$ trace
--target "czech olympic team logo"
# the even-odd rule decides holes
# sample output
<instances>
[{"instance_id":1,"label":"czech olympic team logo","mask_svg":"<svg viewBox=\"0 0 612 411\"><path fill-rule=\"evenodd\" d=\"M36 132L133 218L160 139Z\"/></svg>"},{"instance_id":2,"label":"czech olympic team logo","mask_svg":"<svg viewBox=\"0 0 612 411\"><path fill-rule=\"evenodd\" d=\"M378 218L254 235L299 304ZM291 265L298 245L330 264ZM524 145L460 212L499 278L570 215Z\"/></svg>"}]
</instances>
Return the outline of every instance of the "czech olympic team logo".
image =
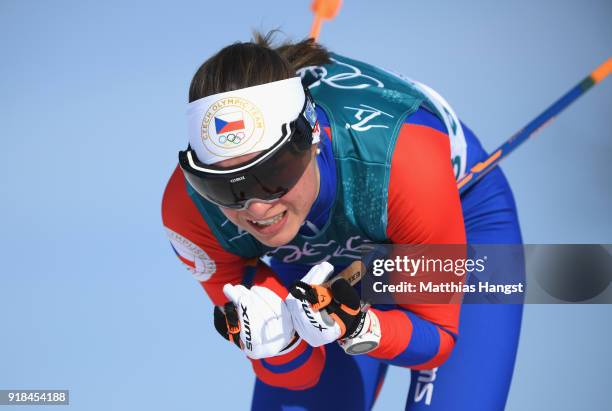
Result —
<instances>
[{"instance_id":1,"label":"czech olympic team logo","mask_svg":"<svg viewBox=\"0 0 612 411\"><path fill-rule=\"evenodd\" d=\"M246 152L262 139L265 128L263 115L257 106L245 99L237 97L226 97L212 104L202 118L201 135L204 147L216 156L225 157L234 157Z\"/></svg>"}]
</instances>

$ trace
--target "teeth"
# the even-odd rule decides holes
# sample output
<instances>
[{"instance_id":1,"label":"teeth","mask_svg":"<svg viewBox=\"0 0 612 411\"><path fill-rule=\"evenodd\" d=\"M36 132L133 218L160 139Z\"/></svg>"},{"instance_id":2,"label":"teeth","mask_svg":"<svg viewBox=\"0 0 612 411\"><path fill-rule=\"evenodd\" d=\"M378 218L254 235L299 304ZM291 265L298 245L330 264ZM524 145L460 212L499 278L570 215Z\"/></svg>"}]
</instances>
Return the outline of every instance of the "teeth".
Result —
<instances>
[{"instance_id":1,"label":"teeth","mask_svg":"<svg viewBox=\"0 0 612 411\"><path fill-rule=\"evenodd\" d=\"M286 212L283 212L269 219L265 220L249 220L250 222L259 226L269 226L281 220L285 213Z\"/></svg>"}]
</instances>

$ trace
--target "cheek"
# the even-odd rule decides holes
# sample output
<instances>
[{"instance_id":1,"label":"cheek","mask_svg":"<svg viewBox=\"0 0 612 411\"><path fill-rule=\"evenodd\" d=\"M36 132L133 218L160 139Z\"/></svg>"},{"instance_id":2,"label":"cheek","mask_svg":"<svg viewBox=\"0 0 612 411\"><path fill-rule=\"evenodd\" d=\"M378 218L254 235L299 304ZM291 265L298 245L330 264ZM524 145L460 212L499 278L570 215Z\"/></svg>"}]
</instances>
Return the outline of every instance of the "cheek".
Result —
<instances>
[{"instance_id":1,"label":"cheek","mask_svg":"<svg viewBox=\"0 0 612 411\"><path fill-rule=\"evenodd\" d=\"M316 198L317 192L317 183L316 170L313 168L309 168L291 191L282 199L286 206L299 214L307 214Z\"/></svg>"}]
</instances>

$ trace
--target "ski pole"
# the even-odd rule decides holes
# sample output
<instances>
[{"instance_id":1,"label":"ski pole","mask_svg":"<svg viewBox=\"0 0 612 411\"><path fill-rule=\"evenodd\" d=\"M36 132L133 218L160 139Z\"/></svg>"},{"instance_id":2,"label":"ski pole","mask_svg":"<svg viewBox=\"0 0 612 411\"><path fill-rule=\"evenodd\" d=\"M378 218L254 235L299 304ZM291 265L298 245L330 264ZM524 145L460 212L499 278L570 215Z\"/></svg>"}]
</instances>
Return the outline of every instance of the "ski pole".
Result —
<instances>
[{"instance_id":1,"label":"ski pole","mask_svg":"<svg viewBox=\"0 0 612 411\"><path fill-rule=\"evenodd\" d=\"M595 85L600 82L610 74L612 70L612 58L607 58L609 59L598 67L579 83L555 102L537 117L516 133L500 146L485 160L474 165L470 170L458 183L458 188L461 195L481 178L497 165L501 160L507 156L528 139L537 131L550 122L562 111L586 92Z\"/></svg>"},{"instance_id":2,"label":"ski pole","mask_svg":"<svg viewBox=\"0 0 612 411\"><path fill-rule=\"evenodd\" d=\"M321 26L324 20L330 20L336 17L342 4L342 0L313 0L311 5L311 9L314 14L314 18L310 34L310 37L317 41L320 33Z\"/></svg>"}]
</instances>

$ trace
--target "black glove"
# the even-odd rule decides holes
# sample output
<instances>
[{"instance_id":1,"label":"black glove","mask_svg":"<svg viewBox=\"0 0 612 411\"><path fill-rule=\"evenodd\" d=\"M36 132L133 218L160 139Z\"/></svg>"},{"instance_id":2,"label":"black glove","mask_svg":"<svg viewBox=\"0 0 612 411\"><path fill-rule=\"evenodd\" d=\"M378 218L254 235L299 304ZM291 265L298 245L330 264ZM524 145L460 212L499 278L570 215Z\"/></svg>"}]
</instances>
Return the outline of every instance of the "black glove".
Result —
<instances>
[{"instance_id":1,"label":"black glove","mask_svg":"<svg viewBox=\"0 0 612 411\"><path fill-rule=\"evenodd\" d=\"M216 329L223 338L232 342L237 346L242 349L240 341L240 324L237 311L235 305L231 302L227 302L223 307L215 306L214 311L214 324Z\"/></svg>"},{"instance_id":2,"label":"black glove","mask_svg":"<svg viewBox=\"0 0 612 411\"><path fill-rule=\"evenodd\" d=\"M320 285L314 285L308 284L302 281L297 281L289 290L292 296L299 300L308 301L314 311L325 310L336 323L340 326L341 332L339 339L352 335L363 321L366 312L361 310L361 303L359 293L345 279L341 278L332 283L329 289Z\"/></svg>"}]
</instances>

